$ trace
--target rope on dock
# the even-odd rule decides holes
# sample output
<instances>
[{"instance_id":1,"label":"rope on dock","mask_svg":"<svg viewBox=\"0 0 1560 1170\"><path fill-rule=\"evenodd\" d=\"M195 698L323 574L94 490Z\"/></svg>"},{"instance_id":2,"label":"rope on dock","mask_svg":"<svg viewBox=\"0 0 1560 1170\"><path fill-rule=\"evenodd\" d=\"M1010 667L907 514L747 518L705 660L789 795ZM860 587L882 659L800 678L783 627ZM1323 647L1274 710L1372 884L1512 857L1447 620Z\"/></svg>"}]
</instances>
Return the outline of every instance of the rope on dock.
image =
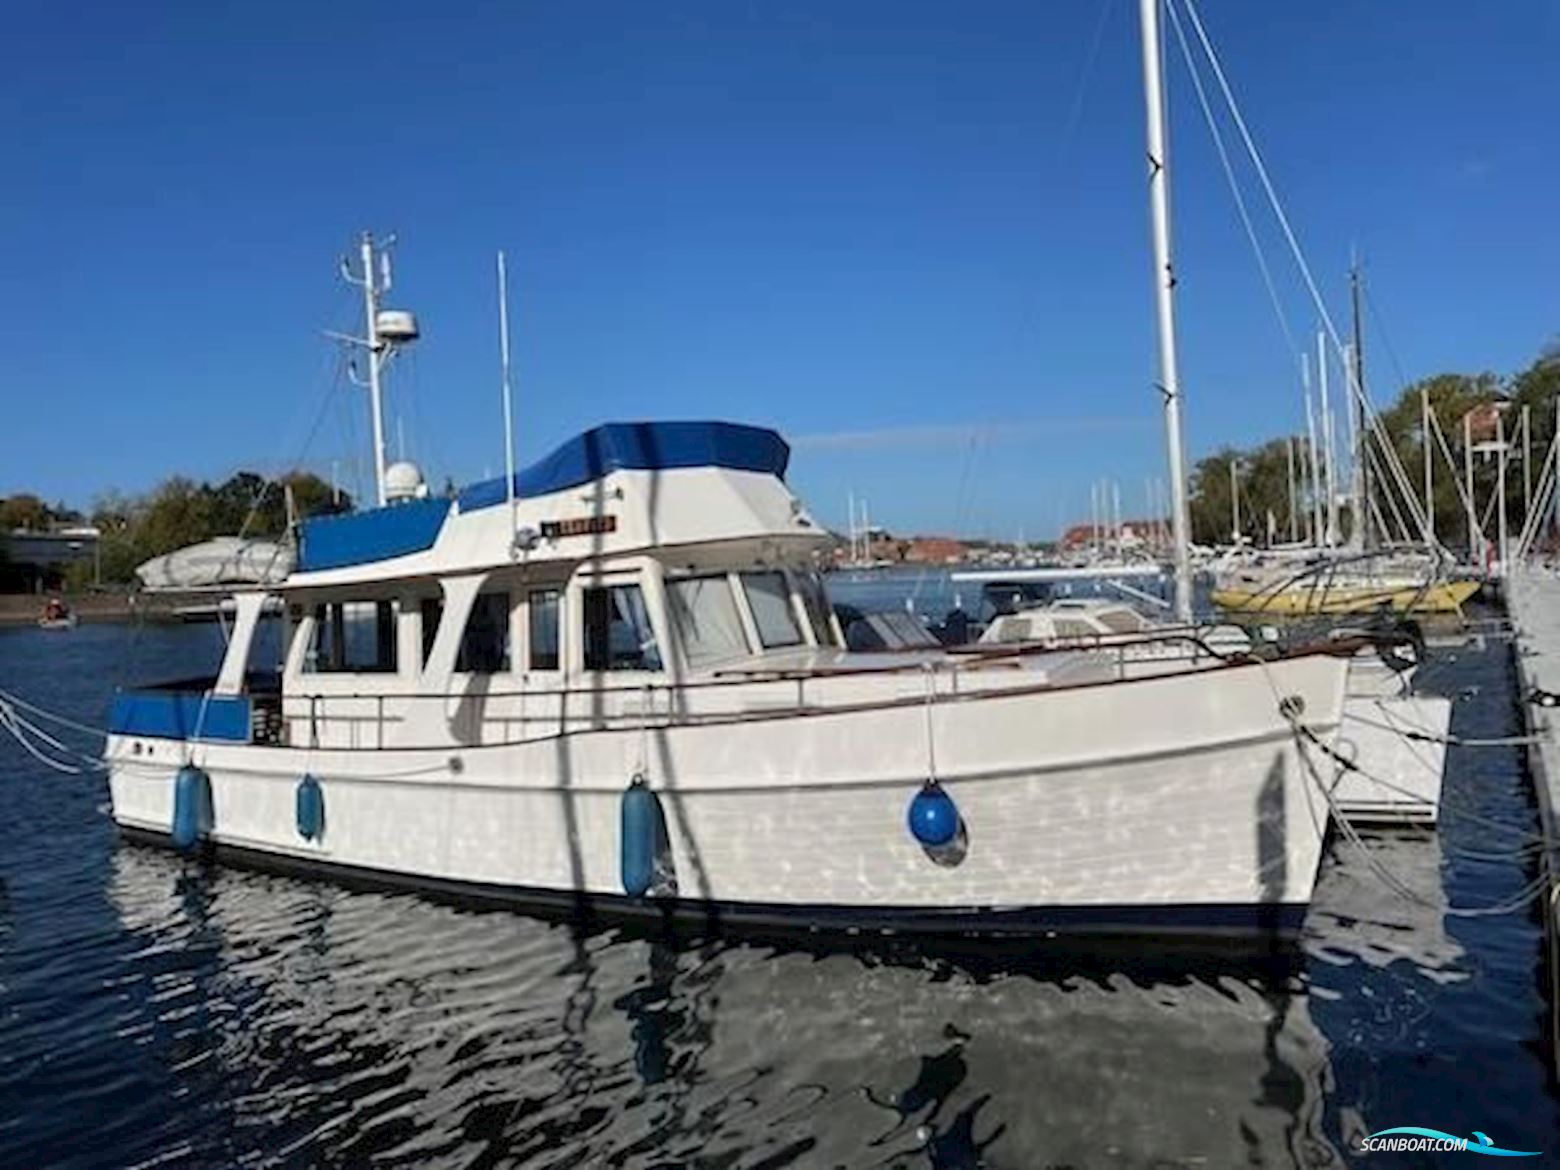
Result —
<instances>
[{"instance_id":1,"label":"rope on dock","mask_svg":"<svg viewBox=\"0 0 1560 1170\"><path fill-rule=\"evenodd\" d=\"M1467 747L1512 747L1529 746L1544 742L1551 737L1543 735L1523 735L1496 737L1466 737L1449 734L1440 735L1424 731L1407 728L1351 713L1347 719L1361 724L1394 733L1406 739L1418 742L1448 746Z\"/></svg>"},{"instance_id":2,"label":"rope on dock","mask_svg":"<svg viewBox=\"0 0 1560 1170\"><path fill-rule=\"evenodd\" d=\"M1284 714L1295 733L1300 756L1311 778L1327 801L1339 829L1388 888L1406 900L1451 917L1468 918L1500 916L1521 911L1540 896L1551 902L1560 897L1560 881L1556 881L1547 870L1527 883L1508 899L1488 906L1464 907L1444 905L1419 893L1409 886L1376 856L1338 804L1332 792L1318 771L1305 745L1310 743L1338 762L1345 770L1355 772L1389 788L1397 787L1368 774L1352 761L1336 752L1310 729L1299 722L1297 714L1285 709ZM1534 852L1543 852L1542 839L1504 855L1482 855L1481 860L1516 860Z\"/></svg>"},{"instance_id":3,"label":"rope on dock","mask_svg":"<svg viewBox=\"0 0 1560 1170\"><path fill-rule=\"evenodd\" d=\"M106 738L106 731L61 716L23 700L6 691L0 691L0 728L9 733L25 751L41 764L61 774L82 775L107 770L107 765L100 757L87 754L71 747L34 721L29 715L92 737Z\"/></svg>"}]
</instances>

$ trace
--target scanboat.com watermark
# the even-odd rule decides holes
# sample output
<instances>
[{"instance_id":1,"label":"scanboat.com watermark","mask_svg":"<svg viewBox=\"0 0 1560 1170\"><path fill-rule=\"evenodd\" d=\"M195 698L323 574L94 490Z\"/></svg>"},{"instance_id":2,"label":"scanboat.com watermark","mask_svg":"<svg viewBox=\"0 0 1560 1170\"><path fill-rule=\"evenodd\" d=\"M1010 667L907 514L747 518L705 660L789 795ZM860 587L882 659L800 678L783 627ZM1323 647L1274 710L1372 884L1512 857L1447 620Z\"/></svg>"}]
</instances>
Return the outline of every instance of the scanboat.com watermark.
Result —
<instances>
[{"instance_id":1,"label":"scanboat.com watermark","mask_svg":"<svg viewBox=\"0 0 1560 1170\"><path fill-rule=\"evenodd\" d=\"M1495 1146L1487 1134L1475 1130L1471 1138L1463 1138L1435 1129L1409 1126L1392 1128L1375 1132L1360 1140L1358 1151L1362 1153L1441 1152L1462 1152L1503 1157L1521 1157L1538 1156L1540 1152L1509 1150Z\"/></svg>"}]
</instances>

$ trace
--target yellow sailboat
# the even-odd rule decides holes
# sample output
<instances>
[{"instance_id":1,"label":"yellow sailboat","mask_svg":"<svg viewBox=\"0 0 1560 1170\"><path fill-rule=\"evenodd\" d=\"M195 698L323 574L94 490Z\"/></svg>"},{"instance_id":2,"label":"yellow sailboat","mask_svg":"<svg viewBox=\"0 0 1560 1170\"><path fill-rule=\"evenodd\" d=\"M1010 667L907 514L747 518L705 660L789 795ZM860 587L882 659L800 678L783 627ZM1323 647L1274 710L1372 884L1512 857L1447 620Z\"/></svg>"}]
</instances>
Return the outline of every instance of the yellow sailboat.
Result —
<instances>
[{"instance_id":1,"label":"yellow sailboat","mask_svg":"<svg viewBox=\"0 0 1560 1170\"><path fill-rule=\"evenodd\" d=\"M1463 607L1477 592L1481 583L1476 580L1454 580L1426 583L1351 581L1331 581L1316 578L1262 586L1256 583L1214 589L1210 597L1214 604L1226 612L1280 616L1334 615L1378 612L1384 608L1395 613L1460 613Z\"/></svg>"}]
</instances>

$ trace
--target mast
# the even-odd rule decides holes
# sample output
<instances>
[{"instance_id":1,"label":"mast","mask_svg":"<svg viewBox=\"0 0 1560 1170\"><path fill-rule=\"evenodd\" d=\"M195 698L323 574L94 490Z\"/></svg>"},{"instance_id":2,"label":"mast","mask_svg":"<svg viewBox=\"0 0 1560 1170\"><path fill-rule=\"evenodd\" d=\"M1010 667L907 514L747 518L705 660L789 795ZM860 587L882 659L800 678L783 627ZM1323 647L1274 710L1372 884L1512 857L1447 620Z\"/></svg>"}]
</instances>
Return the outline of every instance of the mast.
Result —
<instances>
[{"instance_id":1,"label":"mast","mask_svg":"<svg viewBox=\"0 0 1560 1170\"><path fill-rule=\"evenodd\" d=\"M1160 0L1139 0L1140 15L1153 254L1153 268L1158 329L1159 383L1163 398L1171 498L1171 525L1174 548L1175 612L1179 621L1189 624L1192 618L1192 587L1189 518L1173 302L1174 283L1169 216L1169 164L1165 122L1162 65L1163 50L1159 8Z\"/></svg>"},{"instance_id":2,"label":"mast","mask_svg":"<svg viewBox=\"0 0 1560 1170\"><path fill-rule=\"evenodd\" d=\"M362 283L365 308L365 336L367 341L374 464L377 504L381 507L387 505L385 440L381 377L381 367L383 348L378 335L378 306L379 290L376 282L374 262L374 243L371 233L364 231L360 244L360 258L363 276Z\"/></svg>"},{"instance_id":3,"label":"mast","mask_svg":"<svg viewBox=\"0 0 1560 1170\"><path fill-rule=\"evenodd\" d=\"M1353 333L1349 354L1349 377L1352 402L1354 464L1352 486L1354 520L1350 544L1360 551L1370 547L1368 514L1371 489L1368 462L1369 437L1367 432L1368 422L1365 405L1359 272L1357 263L1351 266L1350 275Z\"/></svg>"},{"instance_id":4,"label":"mast","mask_svg":"<svg viewBox=\"0 0 1560 1170\"><path fill-rule=\"evenodd\" d=\"M1311 396L1307 388L1305 403L1307 423L1307 448L1311 488L1310 499L1310 543L1319 548L1322 544L1322 493L1314 414Z\"/></svg>"},{"instance_id":5,"label":"mast","mask_svg":"<svg viewBox=\"0 0 1560 1170\"><path fill-rule=\"evenodd\" d=\"M516 535L515 457L513 419L506 261L505 253L501 250L497 254L497 269L501 371L501 385L505 438L506 478L506 500L510 514L511 550L513 554Z\"/></svg>"},{"instance_id":6,"label":"mast","mask_svg":"<svg viewBox=\"0 0 1560 1170\"><path fill-rule=\"evenodd\" d=\"M1288 439L1287 445L1288 467L1288 516L1289 536L1291 543L1298 543L1299 537L1297 503L1296 464L1296 438L1292 434Z\"/></svg>"},{"instance_id":7,"label":"mast","mask_svg":"<svg viewBox=\"0 0 1560 1170\"><path fill-rule=\"evenodd\" d=\"M1433 484L1433 473L1432 428L1431 411L1427 388L1421 387L1423 464L1426 517L1425 524L1425 537L1427 549L1434 547L1436 542Z\"/></svg>"},{"instance_id":8,"label":"mast","mask_svg":"<svg viewBox=\"0 0 1560 1170\"><path fill-rule=\"evenodd\" d=\"M1479 529L1474 500L1473 489L1472 441L1471 434L1471 409L1463 414L1463 433L1465 493L1469 554L1475 565L1483 567L1482 534Z\"/></svg>"},{"instance_id":9,"label":"mast","mask_svg":"<svg viewBox=\"0 0 1560 1170\"><path fill-rule=\"evenodd\" d=\"M1497 481L1497 540L1498 574L1503 578L1506 574L1508 559L1508 530L1506 485L1508 448L1506 443L1503 411L1496 410L1496 436L1498 476Z\"/></svg>"},{"instance_id":10,"label":"mast","mask_svg":"<svg viewBox=\"0 0 1560 1170\"><path fill-rule=\"evenodd\" d=\"M1523 403L1521 422L1523 435L1522 460L1523 480L1523 506L1524 528L1532 507L1531 456L1531 410L1529 404Z\"/></svg>"},{"instance_id":11,"label":"mast","mask_svg":"<svg viewBox=\"0 0 1560 1170\"><path fill-rule=\"evenodd\" d=\"M388 248L394 243L394 235L379 242L376 255L376 243L371 233L365 231L361 236L359 252L360 274L353 271L349 260L342 258L339 273L345 282L363 289L365 324L364 335L360 337L328 331L325 336L354 348L367 350L369 374L366 382L357 379L355 362L347 372L353 383L368 389L370 398L376 503L382 508L390 501L385 467L387 458L383 396L383 370L394 349L414 343L420 335L416 318L411 312L384 309L379 298L391 288Z\"/></svg>"},{"instance_id":12,"label":"mast","mask_svg":"<svg viewBox=\"0 0 1560 1170\"><path fill-rule=\"evenodd\" d=\"M1118 481L1112 481L1111 489L1112 494L1115 552L1118 561L1123 557L1123 517L1121 503L1120 486Z\"/></svg>"},{"instance_id":13,"label":"mast","mask_svg":"<svg viewBox=\"0 0 1560 1170\"><path fill-rule=\"evenodd\" d=\"M1241 527L1239 503L1238 460L1232 456L1229 465L1231 497L1232 521L1232 543L1238 547L1241 543Z\"/></svg>"},{"instance_id":14,"label":"mast","mask_svg":"<svg viewBox=\"0 0 1560 1170\"><path fill-rule=\"evenodd\" d=\"M1323 542L1329 548L1338 542L1339 520L1338 515L1336 454L1333 421L1328 392L1328 370L1329 364L1325 333L1319 330L1317 336L1320 419L1323 445L1322 458L1325 483L1325 532Z\"/></svg>"}]
</instances>

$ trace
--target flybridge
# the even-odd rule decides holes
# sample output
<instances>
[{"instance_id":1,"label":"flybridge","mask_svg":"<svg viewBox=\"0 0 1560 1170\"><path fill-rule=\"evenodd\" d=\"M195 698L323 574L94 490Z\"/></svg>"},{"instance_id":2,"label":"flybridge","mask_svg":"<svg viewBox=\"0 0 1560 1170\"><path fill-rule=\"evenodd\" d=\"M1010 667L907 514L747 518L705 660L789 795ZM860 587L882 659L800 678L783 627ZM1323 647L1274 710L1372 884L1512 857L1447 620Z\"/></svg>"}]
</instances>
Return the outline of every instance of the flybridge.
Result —
<instances>
[{"instance_id":1,"label":"flybridge","mask_svg":"<svg viewBox=\"0 0 1560 1170\"><path fill-rule=\"evenodd\" d=\"M711 468L756 472L784 479L790 450L779 434L770 429L717 421L607 423L570 439L534 465L515 473L514 498L533 499L585 485L619 470L653 471ZM310 519L302 524L297 570L311 572L357 565L425 551L433 546L450 511L449 499L416 500L351 515ZM459 493L456 500L461 515L503 504L509 499L503 476L472 485Z\"/></svg>"},{"instance_id":2,"label":"flybridge","mask_svg":"<svg viewBox=\"0 0 1560 1170\"><path fill-rule=\"evenodd\" d=\"M788 465L789 447L777 432L770 429L717 421L606 423L567 441L543 459L514 475L514 493L517 498L532 498L584 485L617 470L662 470L711 467L767 473L783 479ZM466 487L458 496L462 514L504 503L508 499L503 476Z\"/></svg>"}]
</instances>

